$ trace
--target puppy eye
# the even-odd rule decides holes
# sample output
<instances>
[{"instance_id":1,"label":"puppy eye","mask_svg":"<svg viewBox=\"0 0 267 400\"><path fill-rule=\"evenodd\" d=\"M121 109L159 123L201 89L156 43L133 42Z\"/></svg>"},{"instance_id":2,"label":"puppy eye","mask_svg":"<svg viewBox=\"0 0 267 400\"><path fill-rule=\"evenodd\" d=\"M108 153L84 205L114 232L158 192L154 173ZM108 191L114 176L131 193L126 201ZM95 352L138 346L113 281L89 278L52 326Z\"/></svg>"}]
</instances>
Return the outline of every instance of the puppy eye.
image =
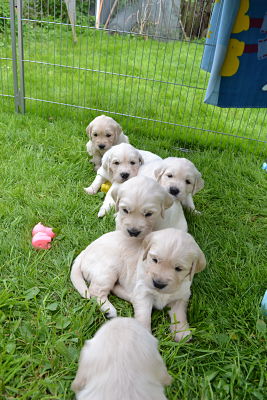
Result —
<instances>
[{"instance_id":1,"label":"puppy eye","mask_svg":"<svg viewBox=\"0 0 267 400\"><path fill-rule=\"evenodd\" d=\"M186 179L185 183L186 181L186 184L191 184L190 180Z\"/></svg>"},{"instance_id":2,"label":"puppy eye","mask_svg":"<svg viewBox=\"0 0 267 400\"><path fill-rule=\"evenodd\" d=\"M111 134L106 134L106 137L111 137Z\"/></svg>"},{"instance_id":3,"label":"puppy eye","mask_svg":"<svg viewBox=\"0 0 267 400\"><path fill-rule=\"evenodd\" d=\"M97 133L94 133L93 136L97 137Z\"/></svg>"},{"instance_id":4,"label":"puppy eye","mask_svg":"<svg viewBox=\"0 0 267 400\"><path fill-rule=\"evenodd\" d=\"M130 162L131 165L135 165L136 163L133 161Z\"/></svg>"},{"instance_id":5,"label":"puppy eye","mask_svg":"<svg viewBox=\"0 0 267 400\"><path fill-rule=\"evenodd\" d=\"M118 161L114 161L114 163L112 164L119 165L119 162Z\"/></svg>"},{"instance_id":6,"label":"puppy eye","mask_svg":"<svg viewBox=\"0 0 267 400\"><path fill-rule=\"evenodd\" d=\"M127 214L128 214L128 210L127 209L123 209L123 212Z\"/></svg>"},{"instance_id":7,"label":"puppy eye","mask_svg":"<svg viewBox=\"0 0 267 400\"><path fill-rule=\"evenodd\" d=\"M174 269L178 272L179 272L183 269L181 267L177 267Z\"/></svg>"},{"instance_id":8,"label":"puppy eye","mask_svg":"<svg viewBox=\"0 0 267 400\"><path fill-rule=\"evenodd\" d=\"M158 263L158 260L156 258L152 258L152 260L154 263Z\"/></svg>"},{"instance_id":9,"label":"puppy eye","mask_svg":"<svg viewBox=\"0 0 267 400\"><path fill-rule=\"evenodd\" d=\"M174 176L171 174L167 174L168 179L169 178L172 178Z\"/></svg>"},{"instance_id":10,"label":"puppy eye","mask_svg":"<svg viewBox=\"0 0 267 400\"><path fill-rule=\"evenodd\" d=\"M149 212L145 214L145 217L148 217L152 216L152 212Z\"/></svg>"}]
</instances>

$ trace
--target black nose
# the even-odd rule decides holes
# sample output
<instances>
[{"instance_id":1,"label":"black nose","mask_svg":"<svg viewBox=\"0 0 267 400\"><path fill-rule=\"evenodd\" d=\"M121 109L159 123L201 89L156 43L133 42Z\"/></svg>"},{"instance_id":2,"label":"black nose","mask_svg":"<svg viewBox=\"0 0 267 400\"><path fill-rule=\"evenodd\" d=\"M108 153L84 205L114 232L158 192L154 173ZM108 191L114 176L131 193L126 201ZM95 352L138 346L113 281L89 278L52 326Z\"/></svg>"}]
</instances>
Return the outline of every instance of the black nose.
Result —
<instances>
[{"instance_id":1,"label":"black nose","mask_svg":"<svg viewBox=\"0 0 267 400\"><path fill-rule=\"evenodd\" d=\"M180 192L178 188L174 187L170 187L169 190L170 193L175 196L179 194L179 192Z\"/></svg>"},{"instance_id":2,"label":"black nose","mask_svg":"<svg viewBox=\"0 0 267 400\"><path fill-rule=\"evenodd\" d=\"M121 176L124 180L128 179L128 178L130 174L128 173L122 173L120 174Z\"/></svg>"},{"instance_id":3,"label":"black nose","mask_svg":"<svg viewBox=\"0 0 267 400\"><path fill-rule=\"evenodd\" d=\"M142 232L140 231L135 230L137 229L130 229L132 230L128 229L127 230L128 232L131 237L133 236L136 237Z\"/></svg>"},{"instance_id":4,"label":"black nose","mask_svg":"<svg viewBox=\"0 0 267 400\"><path fill-rule=\"evenodd\" d=\"M105 147L105 145L104 144L100 144L97 146L101 149L104 149Z\"/></svg>"},{"instance_id":5,"label":"black nose","mask_svg":"<svg viewBox=\"0 0 267 400\"><path fill-rule=\"evenodd\" d=\"M159 281L157 281L153 279L153 283L156 288L161 289L162 289L168 285L166 284L165 284Z\"/></svg>"}]
</instances>

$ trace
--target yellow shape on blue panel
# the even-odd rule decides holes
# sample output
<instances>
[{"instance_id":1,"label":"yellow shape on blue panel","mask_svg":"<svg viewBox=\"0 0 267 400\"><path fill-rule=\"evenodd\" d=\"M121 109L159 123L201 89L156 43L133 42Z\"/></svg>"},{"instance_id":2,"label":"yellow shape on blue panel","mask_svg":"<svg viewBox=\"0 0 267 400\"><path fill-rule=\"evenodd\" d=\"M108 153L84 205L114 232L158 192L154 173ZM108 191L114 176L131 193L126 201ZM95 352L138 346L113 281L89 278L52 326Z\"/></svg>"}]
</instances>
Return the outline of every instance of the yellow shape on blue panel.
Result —
<instances>
[{"instance_id":1,"label":"yellow shape on blue panel","mask_svg":"<svg viewBox=\"0 0 267 400\"><path fill-rule=\"evenodd\" d=\"M243 41L240 41L236 39L230 39L229 42L227 53L221 71L221 75L224 76L231 76L235 74L238 70L240 62L239 58L238 57L242 55L244 50L245 44Z\"/></svg>"},{"instance_id":2,"label":"yellow shape on blue panel","mask_svg":"<svg viewBox=\"0 0 267 400\"><path fill-rule=\"evenodd\" d=\"M249 8L249 0L241 0L239 9L235 23L233 27L232 33L239 33L241 32L249 29L250 21L250 19L248 15L245 15Z\"/></svg>"}]
</instances>

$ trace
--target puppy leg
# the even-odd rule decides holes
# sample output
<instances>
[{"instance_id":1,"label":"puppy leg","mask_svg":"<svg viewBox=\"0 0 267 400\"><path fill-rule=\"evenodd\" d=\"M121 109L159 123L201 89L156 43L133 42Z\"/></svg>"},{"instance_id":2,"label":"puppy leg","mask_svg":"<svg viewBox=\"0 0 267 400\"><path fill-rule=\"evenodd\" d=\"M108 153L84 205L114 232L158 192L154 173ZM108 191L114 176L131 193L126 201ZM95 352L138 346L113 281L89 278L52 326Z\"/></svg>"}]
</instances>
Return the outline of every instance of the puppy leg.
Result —
<instances>
[{"instance_id":1,"label":"puppy leg","mask_svg":"<svg viewBox=\"0 0 267 400\"><path fill-rule=\"evenodd\" d=\"M85 192L91 195L97 193L103 183L107 180L100 175L96 175L95 179L94 180L90 186L86 188L84 188Z\"/></svg>"},{"instance_id":2,"label":"puppy leg","mask_svg":"<svg viewBox=\"0 0 267 400\"><path fill-rule=\"evenodd\" d=\"M90 288L89 289L90 293L90 297L95 297L100 307L101 311L105 314L107 318L113 318L117 316L117 312L115 308L112 304L108 299L108 296L110 292L112 287L114 286L115 282L110 282L109 285L103 285L103 283L101 283L101 287L98 283L91 282Z\"/></svg>"},{"instance_id":3,"label":"puppy leg","mask_svg":"<svg viewBox=\"0 0 267 400\"><path fill-rule=\"evenodd\" d=\"M135 319L139 321L150 333L151 329L151 316L153 303L151 298L147 296L143 297L139 296L137 298L136 296L132 302L134 309L134 315Z\"/></svg>"},{"instance_id":4,"label":"puppy leg","mask_svg":"<svg viewBox=\"0 0 267 400\"><path fill-rule=\"evenodd\" d=\"M111 195L111 188L110 188L106 195L103 203L99 211L98 216L99 218L102 217L111 210L112 207L115 206L115 203Z\"/></svg>"},{"instance_id":5,"label":"puppy leg","mask_svg":"<svg viewBox=\"0 0 267 400\"><path fill-rule=\"evenodd\" d=\"M196 214L201 214L201 212L197 211L195 208L195 206L193 201L192 194L188 194L185 200L182 201L182 204L183 206Z\"/></svg>"},{"instance_id":6,"label":"puppy leg","mask_svg":"<svg viewBox=\"0 0 267 400\"><path fill-rule=\"evenodd\" d=\"M94 168L96 172L101 166L101 157L97 155L93 155L95 156L91 159L91 162L94 164Z\"/></svg>"},{"instance_id":7,"label":"puppy leg","mask_svg":"<svg viewBox=\"0 0 267 400\"><path fill-rule=\"evenodd\" d=\"M175 341L179 341L187 336L191 336L191 331L189 330L189 326L187 321L187 317L186 313L187 309L187 301L183 300L177 300L177 301L169 304L171 308L169 312L169 315L171 319L171 323L172 323L170 327L171 331L176 335L174 337ZM192 339L189 337L187 341Z\"/></svg>"},{"instance_id":8,"label":"puppy leg","mask_svg":"<svg viewBox=\"0 0 267 400\"><path fill-rule=\"evenodd\" d=\"M127 302L131 302L131 298L130 297L124 288L118 283L119 284L116 284L112 290L112 293L124 300L129 301Z\"/></svg>"}]
</instances>

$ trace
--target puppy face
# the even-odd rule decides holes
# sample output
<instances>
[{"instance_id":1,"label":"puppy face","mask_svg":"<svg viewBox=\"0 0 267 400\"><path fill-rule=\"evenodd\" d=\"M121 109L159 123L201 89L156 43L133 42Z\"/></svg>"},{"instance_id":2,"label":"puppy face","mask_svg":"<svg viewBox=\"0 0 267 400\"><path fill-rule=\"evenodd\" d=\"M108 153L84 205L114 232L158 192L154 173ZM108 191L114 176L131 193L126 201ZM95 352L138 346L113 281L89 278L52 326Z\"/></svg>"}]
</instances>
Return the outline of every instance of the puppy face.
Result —
<instances>
[{"instance_id":1,"label":"puppy face","mask_svg":"<svg viewBox=\"0 0 267 400\"><path fill-rule=\"evenodd\" d=\"M144 280L148 287L159 292L171 294L177 290L187 276L192 280L195 273L199 272L205 268L206 264L205 256L191 235L182 231L171 228L153 232L146 237L143 242L143 262Z\"/></svg>"},{"instance_id":2,"label":"puppy face","mask_svg":"<svg viewBox=\"0 0 267 400\"><path fill-rule=\"evenodd\" d=\"M143 164L143 159L140 153L134 147L129 144L125 143L120 144L112 147L109 151L104 154L102 161L102 166L108 173L112 182L121 183L137 175L140 165Z\"/></svg>"},{"instance_id":3,"label":"puppy face","mask_svg":"<svg viewBox=\"0 0 267 400\"><path fill-rule=\"evenodd\" d=\"M111 194L115 202L117 214L116 221L117 228L123 231L128 236L139 239L143 239L148 233L152 232L157 221L160 217L164 215L164 210L170 207L173 203L172 196L167 193L165 189L160 186L157 182L152 179L142 176L138 176L129 180L113 190L112 190Z\"/></svg>"},{"instance_id":4,"label":"puppy face","mask_svg":"<svg viewBox=\"0 0 267 400\"><path fill-rule=\"evenodd\" d=\"M193 195L204 187L204 182L199 171L196 168L192 162L184 158L169 157L163 160L162 164L159 168L155 170L155 176L158 182L175 198L181 201L185 200L189 194Z\"/></svg>"},{"instance_id":5,"label":"puppy face","mask_svg":"<svg viewBox=\"0 0 267 400\"><path fill-rule=\"evenodd\" d=\"M93 143L100 153L104 153L112 147L116 143L118 138L122 131L120 126L113 118L102 115L97 117L90 123L86 129L86 132Z\"/></svg>"}]
</instances>

